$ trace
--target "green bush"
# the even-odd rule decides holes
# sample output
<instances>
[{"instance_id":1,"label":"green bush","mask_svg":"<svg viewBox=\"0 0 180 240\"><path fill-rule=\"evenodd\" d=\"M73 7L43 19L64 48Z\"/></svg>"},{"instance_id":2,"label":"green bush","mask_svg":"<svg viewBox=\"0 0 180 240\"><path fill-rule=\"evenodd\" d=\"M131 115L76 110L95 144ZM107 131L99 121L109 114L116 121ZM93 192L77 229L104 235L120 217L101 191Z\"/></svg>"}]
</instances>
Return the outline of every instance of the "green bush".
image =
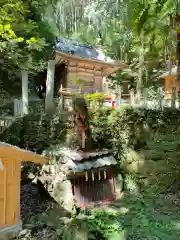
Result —
<instances>
[{"instance_id":1,"label":"green bush","mask_svg":"<svg viewBox=\"0 0 180 240\"><path fill-rule=\"evenodd\" d=\"M49 227L53 228L56 232L60 239L69 240L95 240L100 239L98 240L123 239L123 230L120 221L119 222L120 217L120 213L116 213L108 211L102 210L95 210L89 215L81 214L71 219L62 219L57 216L57 211L52 211L49 213L44 213L38 216L39 221L46 224Z\"/></svg>"},{"instance_id":2,"label":"green bush","mask_svg":"<svg viewBox=\"0 0 180 240\"><path fill-rule=\"evenodd\" d=\"M138 109L129 107L125 107L120 109L103 108L94 110L91 114L93 119L91 120L93 137L99 144L100 147L105 147L111 149L113 149L119 162L123 172L127 174L129 173L133 174L137 177L137 181L139 181L147 186L155 186L162 190L162 189L173 188L172 184L179 180L180 169L179 164L179 160L180 152L179 148L180 144L180 110L172 110L158 111L143 109ZM166 167L162 171L162 165ZM161 161L161 165L157 163ZM158 162L155 164L152 162Z\"/></svg>"},{"instance_id":3,"label":"green bush","mask_svg":"<svg viewBox=\"0 0 180 240\"><path fill-rule=\"evenodd\" d=\"M176 140L177 145L180 141L179 135L180 129L180 117L180 110L175 111L169 110L163 111L156 111L144 109L138 109L130 107L124 107L120 109L107 108L103 107L95 110L91 112L91 121L93 136L95 140L105 146L108 146L121 153L122 151L130 148L135 150L146 149L159 146L161 142L164 143L164 150L168 151L168 148L174 149L171 142ZM169 147L165 146L165 142L167 139Z\"/></svg>"},{"instance_id":4,"label":"green bush","mask_svg":"<svg viewBox=\"0 0 180 240\"><path fill-rule=\"evenodd\" d=\"M95 218L89 219L88 218L87 224L88 222L89 236L88 240L99 239L103 240L116 239L121 239L120 237L122 236L123 232L123 230L119 220L120 214L116 213L110 213L103 210L96 210L95 212L94 210L93 217Z\"/></svg>"},{"instance_id":5,"label":"green bush","mask_svg":"<svg viewBox=\"0 0 180 240\"><path fill-rule=\"evenodd\" d=\"M144 123L143 115L141 114L135 109L128 107L121 108L119 111L113 108L103 107L104 108L97 109L91 112L91 121L93 137L97 143L98 142L101 147L108 147L121 154L123 149L130 148L134 148L141 136L140 136L142 132L143 128L143 121Z\"/></svg>"},{"instance_id":6,"label":"green bush","mask_svg":"<svg viewBox=\"0 0 180 240\"><path fill-rule=\"evenodd\" d=\"M104 102L105 97L104 93L95 93L91 94L85 94L84 96L85 98L88 102L91 107L91 104L94 108L97 104L97 106L102 107Z\"/></svg>"},{"instance_id":7,"label":"green bush","mask_svg":"<svg viewBox=\"0 0 180 240\"><path fill-rule=\"evenodd\" d=\"M49 147L52 143L60 141L62 142L65 141L66 132L67 126L67 122L63 121L59 115L50 116L41 114L31 114L23 118L19 118L9 127L1 134L0 135L0 140L22 148L24 148L40 153L46 148Z\"/></svg>"},{"instance_id":8,"label":"green bush","mask_svg":"<svg viewBox=\"0 0 180 240\"><path fill-rule=\"evenodd\" d=\"M110 143L112 145L111 141L112 143L111 125L108 121L108 117L111 117L113 110L114 112L113 108L103 107L101 108L95 109L90 112L90 122L92 130L92 134L95 141L98 143L99 147L108 147Z\"/></svg>"}]
</instances>

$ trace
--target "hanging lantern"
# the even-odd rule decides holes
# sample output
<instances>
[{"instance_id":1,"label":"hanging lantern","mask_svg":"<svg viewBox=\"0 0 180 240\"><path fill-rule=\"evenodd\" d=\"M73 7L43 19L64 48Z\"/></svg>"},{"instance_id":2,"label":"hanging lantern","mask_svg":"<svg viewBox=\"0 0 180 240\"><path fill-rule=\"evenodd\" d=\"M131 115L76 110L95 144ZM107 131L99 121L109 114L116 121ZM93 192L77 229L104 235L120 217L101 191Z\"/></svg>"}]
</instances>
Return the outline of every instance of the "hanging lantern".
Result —
<instances>
[{"instance_id":1,"label":"hanging lantern","mask_svg":"<svg viewBox=\"0 0 180 240\"><path fill-rule=\"evenodd\" d=\"M88 173L86 171L85 178L87 182L88 180Z\"/></svg>"},{"instance_id":2,"label":"hanging lantern","mask_svg":"<svg viewBox=\"0 0 180 240\"><path fill-rule=\"evenodd\" d=\"M92 170L92 181L94 181L94 172Z\"/></svg>"},{"instance_id":3,"label":"hanging lantern","mask_svg":"<svg viewBox=\"0 0 180 240\"><path fill-rule=\"evenodd\" d=\"M98 176L99 182L101 179L101 173L99 169Z\"/></svg>"},{"instance_id":4,"label":"hanging lantern","mask_svg":"<svg viewBox=\"0 0 180 240\"><path fill-rule=\"evenodd\" d=\"M107 170L104 170L104 178L105 180L107 176L106 171Z\"/></svg>"}]
</instances>

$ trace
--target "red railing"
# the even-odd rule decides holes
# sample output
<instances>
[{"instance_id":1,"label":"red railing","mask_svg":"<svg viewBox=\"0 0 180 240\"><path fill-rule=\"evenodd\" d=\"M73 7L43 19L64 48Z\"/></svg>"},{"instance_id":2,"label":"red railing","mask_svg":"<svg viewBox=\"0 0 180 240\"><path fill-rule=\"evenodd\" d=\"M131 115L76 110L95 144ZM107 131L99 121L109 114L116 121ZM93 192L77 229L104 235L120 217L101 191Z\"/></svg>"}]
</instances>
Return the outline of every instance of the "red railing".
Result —
<instances>
[{"instance_id":1,"label":"red railing","mask_svg":"<svg viewBox=\"0 0 180 240\"><path fill-rule=\"evenodd\" d=\"M104 171L95 172L91 171L86 174L86 177L81 177L77 179L74 180L73 184L74 196L77 206L77 207L81 208L83 207L87 207L92 203L100 203L112 201L116 199L116 189L115 178L114 178L112 169L111 168Z\"/></svg>"}]
</instances>

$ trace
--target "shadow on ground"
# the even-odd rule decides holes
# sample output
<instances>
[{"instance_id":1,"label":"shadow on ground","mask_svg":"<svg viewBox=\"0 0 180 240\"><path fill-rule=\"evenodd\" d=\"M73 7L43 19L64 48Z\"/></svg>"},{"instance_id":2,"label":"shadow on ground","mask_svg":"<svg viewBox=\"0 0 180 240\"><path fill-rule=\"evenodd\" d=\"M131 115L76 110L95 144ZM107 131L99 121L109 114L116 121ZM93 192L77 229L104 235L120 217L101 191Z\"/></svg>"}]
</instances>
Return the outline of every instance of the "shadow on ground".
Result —
<instances>
[{"instance_id":1,"label":"shadow on ground","mask_svg":"<svg viewBox=\"0 0 180 240\"><path fill-rule=\"evenodd\" d=\"M23 225L23 232L22 230L17 238L22 240L26 239L43 240L58 240L59 238L56 233L54 229L46 224L49 220L50 223L53 220L55 223L57 217L57 224L59 216L69 215L70 213L63 208L59 206L44 188L41 182L34 183L29 179L25 179L27 180L21 181L21 217ZM46 223L43 220L42 222L40 216L44 214L47 218ZM50 208L54 214L56 215L51 215Z\"/></svg>"},{"instance_id":2,"label":"shadow on ground","mask_svg":"<svg viewBox=\"0 0 180 240\"><path fill-rule=\"evenodd\" d=\"M57 206L56 202L45 189L43 185L40 181L37 181L37 183L33 183L30 179L26 179L28 180L21 181L21 217L24 222L28 221L30 218L36 216L37 214L41 214L45 212L51 208ZM58 204L58 208L59 214L60 212L62 216L67 215L71 214L64 209L65 208L61 208Z\"/></svg>"},{"instance_id":3,"label":"shadow on ground","mask_svg":"<svg viewBox=\"0 0 180 240\"><path fill-rule=\"evenodd\" d=\"M180 194L162 194L158 196L152 194L141 196L134 196L128 193L125 193L120 200L110 204L107 209L110 209L114 211L120 212L122 214L118 217L121 225L125 232L126 239L133 240L177 240L180 235Z\"/></svg>"}]
</instances>

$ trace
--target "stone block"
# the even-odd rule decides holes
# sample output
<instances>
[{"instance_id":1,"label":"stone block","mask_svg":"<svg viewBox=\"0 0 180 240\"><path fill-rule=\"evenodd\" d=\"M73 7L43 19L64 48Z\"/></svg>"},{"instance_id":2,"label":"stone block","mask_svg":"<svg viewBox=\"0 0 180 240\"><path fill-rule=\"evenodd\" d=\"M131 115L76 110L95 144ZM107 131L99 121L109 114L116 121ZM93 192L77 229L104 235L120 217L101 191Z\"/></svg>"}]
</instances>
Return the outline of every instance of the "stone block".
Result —
<instances>
[{"instance_id":1,"label":"stone block","mask_svg":"<svg viewBox=\"0 0 180 240\"><path fill-rule=\"evenodd\" d=\"M71 213L73 209L74 205L74 197L73 195L71 182L70 180L67 180L63 181L59 181L54 184L54 189L52 193L52 195L56 202L60 204L67 212Z\"/></svg>"},{"instance_id":2,"label":"stone block","mask_svg":"<svg viewBox=\"0 0 180 240\"><path fill-rule=\"evenodd\" d=\"M22 226L20 223L19 225L15 225L8 227L0 229L0 240L9 240L14 238L18 236L19 232L22 230Z\"/></svg>"}]
</instances>

